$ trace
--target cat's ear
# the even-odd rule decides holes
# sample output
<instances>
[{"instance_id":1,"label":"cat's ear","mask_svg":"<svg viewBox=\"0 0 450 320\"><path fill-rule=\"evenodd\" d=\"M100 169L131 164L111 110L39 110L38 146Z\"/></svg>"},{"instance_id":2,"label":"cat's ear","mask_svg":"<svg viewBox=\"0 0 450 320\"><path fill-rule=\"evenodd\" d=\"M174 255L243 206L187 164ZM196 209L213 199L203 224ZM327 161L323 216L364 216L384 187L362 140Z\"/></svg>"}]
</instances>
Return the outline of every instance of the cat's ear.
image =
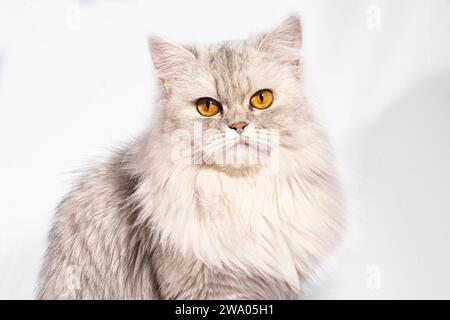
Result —
<instances>
[{"instance_id":1,"label":"cat's ear","mask_svg":"<svg viewBox=\"0 0 450 320\"><path fill-rule=\"evenodd\" d=\"M187 63L195 61L195 57L193 53L181 46L166 39L159 36L151 36L149 43L150 54L158 76L163 84L168 81L176 77L179 72L185 67Z\"/></svg>"},{"instance_id":2,"label":"cat's ear","mask_svg":"<svg viewBox=\"0 0 450 320\"><path fill-rule=\"evenodd\" d=\"M302 32L300 19L298 15L291 15L275 28L271 31L258 37L257 42L258 49L270 51L271 52L284 61L297 65L299 60L299 53L302 42Z\"/></svg>"}]
</instances>

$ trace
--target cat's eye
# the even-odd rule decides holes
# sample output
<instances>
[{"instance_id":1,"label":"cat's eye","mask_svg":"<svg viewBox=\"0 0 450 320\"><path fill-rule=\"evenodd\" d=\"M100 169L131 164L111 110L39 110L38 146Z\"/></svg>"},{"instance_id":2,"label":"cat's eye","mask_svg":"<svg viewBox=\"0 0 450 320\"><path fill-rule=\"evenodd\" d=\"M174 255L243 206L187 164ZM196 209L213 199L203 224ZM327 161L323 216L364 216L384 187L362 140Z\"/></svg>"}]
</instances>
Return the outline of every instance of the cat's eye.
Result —
<instances>
[{"instance_id":1,"label":"cat's eye","mask_svg":"<svg viewBox=\"0 0 450 320\"><path fill-rule=\"evenodd\" d=\"M271 90L267 89L264 89L257 92L251 97L250 102L250 103L253 108L260 109L265 109L269 108L272 104L273 100L273 94Z\"/></svg>"},{"instance_id":2,"label":"cat's eye","mask_svg":"<svg viewBox=\"0 0 450 320\"><path fill-rule=\"evenodd\" d=\"M196 106L197 110L202 116L207 117L211 117L219 113L221 109L221 106L219 102L211 98L205 97L206 98L201 98L196 102Z\"/></svg>"}]
</instances>

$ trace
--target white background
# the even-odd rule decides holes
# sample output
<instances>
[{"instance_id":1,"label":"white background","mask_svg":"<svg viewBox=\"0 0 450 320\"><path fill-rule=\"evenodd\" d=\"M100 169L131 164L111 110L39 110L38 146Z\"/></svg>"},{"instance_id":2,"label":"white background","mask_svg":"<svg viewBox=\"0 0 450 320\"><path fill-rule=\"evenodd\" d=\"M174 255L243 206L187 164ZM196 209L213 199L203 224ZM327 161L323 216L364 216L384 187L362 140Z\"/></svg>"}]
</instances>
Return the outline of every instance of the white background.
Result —
<instances>
[{"instance_id":1,"label":"white background","mask_svg":"<svg viewBox=\"0 0 450 320\"><path fill-rule=\"evenodd\" d=\"M54 208L69 187L74 171L107 151L110 147L136 136L149 122L156 85L147 46L148 35L153 31L180 42L206 42L245 37L251 32L263 31L275 25L291 12L300 12L304 27L304 45L303 54L313 98L335 145L349 193L351 222L347 238L335 260L307 296L315 298L450 298L450 0L414 1L347 0L343 1L274 1L169 1L87 1L0 1L0 298L34 298L36 281Z\"/></svg>"}]
</instances>

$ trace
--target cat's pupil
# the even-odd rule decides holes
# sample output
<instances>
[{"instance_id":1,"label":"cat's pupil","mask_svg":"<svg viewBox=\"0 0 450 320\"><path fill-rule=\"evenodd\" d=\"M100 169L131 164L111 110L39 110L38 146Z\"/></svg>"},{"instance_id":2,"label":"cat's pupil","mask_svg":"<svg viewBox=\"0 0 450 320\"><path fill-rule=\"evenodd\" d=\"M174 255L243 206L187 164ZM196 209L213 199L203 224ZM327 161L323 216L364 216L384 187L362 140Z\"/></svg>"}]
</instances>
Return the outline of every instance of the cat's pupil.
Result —
<instances>
[{"instance_id":1,"label":"cat's pupil","mask_svg":"<svg viewBox=\"0 0 450 320\"><path fill-rule=\"evenodd\" d=\"M262 92L260 92L259 95L260 102L263 102L264 98L264 96Z\"/></svg>"},{"instance_id":2,"label":"cat's pupil","mask_svg":"<svg viewBox=\"0 0 450 320\"><path fill-rule=\"evenodd\" d=\"M205 104L207 110L208 109L209 109L211 103L208 99Z\"/></svg>"}]
</instances>

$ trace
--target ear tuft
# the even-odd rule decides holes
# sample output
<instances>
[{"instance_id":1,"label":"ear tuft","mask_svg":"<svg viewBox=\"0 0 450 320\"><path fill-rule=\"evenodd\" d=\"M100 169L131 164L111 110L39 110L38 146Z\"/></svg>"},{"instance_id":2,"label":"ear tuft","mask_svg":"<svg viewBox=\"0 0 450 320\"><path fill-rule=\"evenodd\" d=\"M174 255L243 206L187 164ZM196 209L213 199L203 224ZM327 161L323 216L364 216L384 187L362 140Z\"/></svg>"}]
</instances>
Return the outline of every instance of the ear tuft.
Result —
<instances>
[{"instance_id":1,"label":"ear tuft","mask_svg":"<svg viewBox=\"0 0 450 320\"><path fill-rule=\"evenodd\" d=\"M158 75L162 82L169 80L175 77L176 75L186 63L194 61L196 57L190 51L183 47L159 36L151 36L150 39L149 44L152 60Z\"/></svg>"},{"instance_id":2,"label":"ear tuft","mask_svg":"<svg viewBox=\"0 0 450 320\"><path fill-rule=\"evenodd\" d=\"M258 48L261 49L270 51L277 52L284 56L289 55L294 55L298 56L298 51L300 50L302 41L302 35L301 24L299 16L295 14L296 15L291 15L287 18L279 25L271 31L259 37L258 42Z\"/></svg>"}]
</instances>

